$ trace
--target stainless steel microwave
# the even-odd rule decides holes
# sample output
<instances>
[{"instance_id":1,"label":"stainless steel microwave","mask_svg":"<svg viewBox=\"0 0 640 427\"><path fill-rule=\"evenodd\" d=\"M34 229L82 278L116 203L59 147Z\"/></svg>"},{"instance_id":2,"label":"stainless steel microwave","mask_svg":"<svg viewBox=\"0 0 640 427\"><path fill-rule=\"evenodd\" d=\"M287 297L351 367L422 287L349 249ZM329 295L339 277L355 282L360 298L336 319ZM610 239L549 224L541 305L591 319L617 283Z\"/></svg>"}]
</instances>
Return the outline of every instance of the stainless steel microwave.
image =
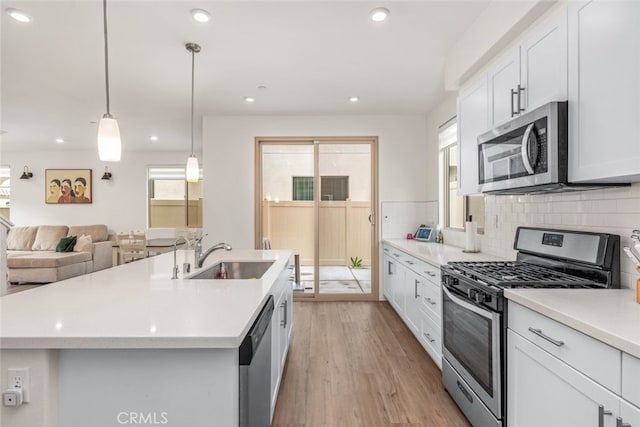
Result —
<instances>
[{"instance_id":1,"label":"stainless steel microwave","mask_svg":"<svg viewBox=\"0 0 640 427\"><path fill-rule=\"evenodd\" d=\"M523 194L562 189L567 186L568 138L567 101L548 103L478 137L478 166L480 191L484 193Z\"/></svg>"}]
</instances>

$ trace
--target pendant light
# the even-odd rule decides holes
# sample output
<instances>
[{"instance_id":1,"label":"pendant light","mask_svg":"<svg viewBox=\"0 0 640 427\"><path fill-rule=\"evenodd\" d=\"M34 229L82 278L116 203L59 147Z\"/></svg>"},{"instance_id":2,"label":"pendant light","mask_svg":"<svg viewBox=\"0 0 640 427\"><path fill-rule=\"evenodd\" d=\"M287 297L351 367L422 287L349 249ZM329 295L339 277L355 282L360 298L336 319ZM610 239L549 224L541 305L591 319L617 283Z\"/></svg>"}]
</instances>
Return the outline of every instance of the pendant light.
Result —
<instances>
[{"instance_id":1,"label":"pendant light","mask_svg":"<svg viewBox=\"0 0 640 427\"><path fill-rule=\"evenodd\" d=\"M101 161L120 161L121 157L121 141L119 129L117 121L110 115L109 81L108 64L108 45L107 22L107 11L106 0L103 0L104 43L105 49L105 72L106 94L106 112L100 120L98 127L98 145L99 157Z\"/></svg>"},{"instance_id":2,"label":"pendant light","mask_svg":"<svg viewBox=\"0 0 640 427\"><path fill-rule=\"evenodd\" d=\"M192 59L191 88L191 153L187 160L186 171L186 178L187 182L199 182L199 167L198 160L194 153L194 87L195 53L199 53L201 49L200 45L193 43L186 43L186 49L191 53Z\"/></svg>"}]
</instances>

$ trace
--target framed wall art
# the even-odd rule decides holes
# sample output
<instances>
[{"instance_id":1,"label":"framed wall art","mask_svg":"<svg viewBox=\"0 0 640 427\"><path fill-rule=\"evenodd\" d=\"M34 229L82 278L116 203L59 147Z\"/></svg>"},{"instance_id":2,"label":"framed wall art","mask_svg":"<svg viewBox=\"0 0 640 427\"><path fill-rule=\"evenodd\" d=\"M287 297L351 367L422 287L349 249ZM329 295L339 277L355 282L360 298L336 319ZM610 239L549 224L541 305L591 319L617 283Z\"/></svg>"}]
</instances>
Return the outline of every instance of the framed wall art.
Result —
<instances>
[{"instance_id":1,"label":"framed wall art","mask_svg":"<svg viewBox=\"0 0 640 427\"><path fill-rule=\"evenodd\" d=\"M47 204L57 204L92 203L92 169L46 169L45 174L45 200Z\"/></svg>"}]
</instances>

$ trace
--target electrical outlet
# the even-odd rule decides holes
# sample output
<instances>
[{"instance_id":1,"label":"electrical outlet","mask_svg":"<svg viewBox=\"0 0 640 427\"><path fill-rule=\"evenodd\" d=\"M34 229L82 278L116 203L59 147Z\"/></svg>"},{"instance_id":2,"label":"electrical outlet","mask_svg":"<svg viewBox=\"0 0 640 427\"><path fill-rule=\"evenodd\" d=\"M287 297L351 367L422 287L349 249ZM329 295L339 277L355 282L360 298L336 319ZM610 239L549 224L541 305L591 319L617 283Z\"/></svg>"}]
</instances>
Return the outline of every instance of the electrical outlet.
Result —
<instances>
[{"instance_id":1,"label":"electrical outlet","mask_svg":"<svg viewBox=\"0 0 640 427\"><path fill-rule=\"evenodd\" d=\"M8 368L8 380L7 387L10 389L18 389L22 390L22 401L27 404L30 400L29 385L30 383L29 368Z\"/></svg>"}]
</instances>

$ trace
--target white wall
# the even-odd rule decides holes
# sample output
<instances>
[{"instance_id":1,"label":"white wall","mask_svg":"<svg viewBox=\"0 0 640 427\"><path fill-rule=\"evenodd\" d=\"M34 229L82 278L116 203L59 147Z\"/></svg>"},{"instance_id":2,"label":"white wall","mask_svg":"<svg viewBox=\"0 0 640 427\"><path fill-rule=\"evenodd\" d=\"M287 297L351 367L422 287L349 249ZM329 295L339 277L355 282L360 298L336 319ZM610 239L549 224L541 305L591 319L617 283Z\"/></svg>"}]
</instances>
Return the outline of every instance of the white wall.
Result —
<instances>
[{"instance_id":1,"label":"white wall","mask_svg":"<svg viewBox=\"0 0 640 427\"><path fill-rule=\"evenodd\" d=\"M102 223L106 224L111 231L115 231L146 228L147 218L147 167L151 165L179 165L186 164L187 152L124 152L120 163L108 163L98 161L96 150L86 151L25 152L6 151L2 153L2 164L11 165L11 220L17 225L60 224L74 225ZM45 204L45 169L92 169L93 179L92 198L93 204L65 205ZM28 165L35 176L29 180L20 180L24 165ZM100 180L106 164L114 176L110 181Z\"/></svg>"},{"instance_id":2,"label":"white wall","mask_svg":"<svg viewBox=\"0 0 640 427\"><path fill-rule=\"evenodd\" d=\"M379 136L379 201L428 201L427 183L430 178L431 161L427 161L426 124L424 116L215 116L205 117L203 132L203 163L207 165L204 174L205 185L203 215L205 232L209 233L208 244L224 241L238 247L250 248L254 246L254 176L255 136Z\"/></svg>"}]
</instances>

